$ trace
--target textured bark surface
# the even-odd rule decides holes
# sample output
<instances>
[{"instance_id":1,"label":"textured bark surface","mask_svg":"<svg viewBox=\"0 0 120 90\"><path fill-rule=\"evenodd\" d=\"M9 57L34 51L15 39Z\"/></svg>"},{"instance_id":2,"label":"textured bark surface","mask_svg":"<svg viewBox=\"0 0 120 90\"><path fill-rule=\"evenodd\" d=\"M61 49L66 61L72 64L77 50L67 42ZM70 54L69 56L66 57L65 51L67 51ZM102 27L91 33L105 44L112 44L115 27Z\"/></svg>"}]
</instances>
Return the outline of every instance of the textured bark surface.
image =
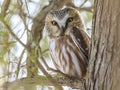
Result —
<instances>
[{"instance_id":1,"label":"textured bark surface","mask_svg":"<svg viewBox=\"0 0 120 90\"><path fill-rule=\"evenodd\" d=\"M87 90L120 90L120 0L95 0L95 4L94 11L95 9L93 20L93 24L92 41L90 57L90 64L88 70L88 77L89 79L87 81Z\"/></svg>"}]
</instances>

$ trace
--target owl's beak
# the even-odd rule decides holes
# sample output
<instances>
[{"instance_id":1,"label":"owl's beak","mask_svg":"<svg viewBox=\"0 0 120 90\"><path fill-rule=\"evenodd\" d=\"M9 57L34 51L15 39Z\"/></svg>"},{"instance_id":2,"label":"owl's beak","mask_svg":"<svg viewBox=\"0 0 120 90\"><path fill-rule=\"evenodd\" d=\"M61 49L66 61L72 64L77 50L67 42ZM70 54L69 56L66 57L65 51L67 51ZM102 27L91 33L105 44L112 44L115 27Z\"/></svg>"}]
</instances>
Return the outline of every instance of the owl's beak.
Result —
<instances>
[{"instance_id":1,"label":"owl's beak","mask_svg":"<svg viewBox=\"0 0 120 90\"><path fill-rule=\"evenodd\" d=\"M64 33L66 28L62 26L61 28L61 32Z\"/></svg>"}]
</instances>

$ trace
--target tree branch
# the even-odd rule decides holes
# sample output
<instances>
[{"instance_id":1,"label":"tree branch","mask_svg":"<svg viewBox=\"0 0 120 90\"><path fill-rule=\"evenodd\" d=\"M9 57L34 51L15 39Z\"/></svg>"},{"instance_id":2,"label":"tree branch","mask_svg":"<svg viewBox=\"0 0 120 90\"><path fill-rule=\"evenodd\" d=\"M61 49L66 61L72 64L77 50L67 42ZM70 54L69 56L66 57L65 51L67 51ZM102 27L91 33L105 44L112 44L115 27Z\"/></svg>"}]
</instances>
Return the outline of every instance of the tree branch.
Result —
<instances>
[{"instance_id":1,"label":"tree branch","mask_svg":"<svg viewBox=\"0 0 120 90\"><path fill-rule=\"evenodd\" d=\"M35 77L33 81L32 79L26 77L21 79L16 80L12 82L5 82L3 85L4 87L9 86L9 88L12 88L10 89L18 87L16 88L18 88L22 86L22 87L26 87L28 85L33 86L31 85L36 86L34 85L48 86L49 87L50 86L54 86L55 87L55 90L62 90L64 89L62 89L58 87L59 88L57 89L56 87L58 86L55 86L55 84L50 82L50 80L44 76L37 76L39 77ZM84 86L83 83L85 81L81 80L76 80L78 79L74 80L76 79L73 80L68 78L62 78L55 76L51 78L55 78L53 79L56 80L59 85L63 86L67 86L72 88L73 89L81 90L85 90L83 86Z\"/></svg>"},{"instance_id":2,"label":"tree branch","mask_svg":"<svg viewBox=\"0 0 120 90\"><path fill-rule=\"evenodd\" d=\"M91 13L93 13L93 6L89 6L91 7L80 7L75 9L78 9L80 11L87 11Z\"/></svg>"}]
</instances>

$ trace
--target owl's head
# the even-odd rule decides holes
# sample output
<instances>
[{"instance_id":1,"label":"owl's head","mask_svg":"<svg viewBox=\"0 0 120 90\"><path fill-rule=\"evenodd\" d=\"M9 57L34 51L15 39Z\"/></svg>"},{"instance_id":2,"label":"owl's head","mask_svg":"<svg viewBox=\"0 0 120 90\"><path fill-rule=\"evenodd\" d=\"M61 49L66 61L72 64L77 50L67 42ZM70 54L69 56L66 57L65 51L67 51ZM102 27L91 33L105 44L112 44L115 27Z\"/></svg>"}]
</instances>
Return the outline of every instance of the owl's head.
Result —
<instances>
[{"instance_id":1,"label":"owl's head","mask_svg":"<svg viewBox=\"0 0 120 90\"><path fill-rule=\"evenodd\" d=\"M78 10L75 9L70 7L67 7L61 10L58 10L49 12L47 16L46 15L45 26L47 30L48 34L48 35L56 37L63 36L69 34L70 30L74 27L76 27L80 29L80 28L83 29L84 29L84 24L82 20Z\"/></svg>"}]
</instances>

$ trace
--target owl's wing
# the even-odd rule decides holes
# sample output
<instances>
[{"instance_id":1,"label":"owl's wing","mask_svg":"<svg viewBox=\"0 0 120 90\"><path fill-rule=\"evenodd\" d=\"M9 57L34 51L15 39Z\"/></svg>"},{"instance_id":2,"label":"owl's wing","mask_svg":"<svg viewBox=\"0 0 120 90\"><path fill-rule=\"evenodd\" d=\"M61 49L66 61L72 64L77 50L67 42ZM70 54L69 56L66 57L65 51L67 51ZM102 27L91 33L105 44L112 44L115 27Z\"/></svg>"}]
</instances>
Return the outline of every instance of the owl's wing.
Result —
<instances>
[{"instance_id":1,"label":"owl's wing","mask_svg":"<svg viewBox=\"0 0 120 90\"><path fill-rule=\"evenodd\" d=\"M88 65L88 54L90 46L90 38L88 34L83 30L79 30L78 28L74 27L73 28L71 31L72 38L75 44L78 48L84 59L87 60L86 62Z\"/></svg>"}]
</instances>

